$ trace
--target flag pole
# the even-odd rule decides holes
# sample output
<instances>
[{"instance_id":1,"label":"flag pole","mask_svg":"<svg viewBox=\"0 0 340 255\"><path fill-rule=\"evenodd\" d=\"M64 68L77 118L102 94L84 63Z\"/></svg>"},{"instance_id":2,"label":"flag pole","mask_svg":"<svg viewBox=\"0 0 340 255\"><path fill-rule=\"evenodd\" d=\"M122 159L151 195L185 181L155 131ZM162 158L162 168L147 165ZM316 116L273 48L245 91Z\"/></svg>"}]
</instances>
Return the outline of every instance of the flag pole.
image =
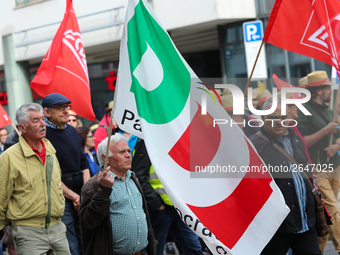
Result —
<instances>
[{"instance_id":1,"label":"flag pole","mask_svg":"<svg viewBox=\"0 0 340 255\"><path fill-rule=\"evenodd\" d=\"M19 137L21 133L20 132L17 128L13 123L13 121L11 124L18 135Z\"/></svg>"},{"instance_id":2,"label":"flag pole","mask_svg":"<svg viewBox=\"0 0 340 255\"><path fill-rule=\"evenodd\" d=\"M109 150L111 139L112 130L113 122L113 118L112 113L111 111L110 122L110 126L108 136L107 147L105 157L104 167L102 171L105 171L106 167L107 169L107 164L108 160Z\"/></svg>"},{"instance_id":3,"label":"flag pole","mask_svg":"<svg viewBox=\"0 0 340 255\"><path fill-rule=\"evenodd\" d=\"M340 86L337 91L335 103L333 114L333 121L331 122L335 123L337 117L338 111L340 90ZM334 134L331 134L329 142L329 146L333 145L332 144ZM327 162L329 162L330 158L328 156L327 158Z\"/></svg>"},{"instance_id":4,"label":"flag pole","mask_svg":"<svg viewBox=\"0 0 340 255\"><path fill-rule=\"evenodd\" d=\"M244 91L244 97L246 96L247 90L250 84L251 79L253 75L254 70L256 66L260 53L264 43L264 42L263 40L258 51L258 53L253 66L250 76L249 76L247 84Z\"/></svg>"},{"instance_id":5,"label":"flag pole","mask_svg":"<svg viewBox=\"0 0 340 255\"><path fill-rule=\"evenodd\" d=\"M334 90L332 89L330 102L329 107L332 111L334 107L333 108L334 100Z\"/></svg>"}]
</instances>

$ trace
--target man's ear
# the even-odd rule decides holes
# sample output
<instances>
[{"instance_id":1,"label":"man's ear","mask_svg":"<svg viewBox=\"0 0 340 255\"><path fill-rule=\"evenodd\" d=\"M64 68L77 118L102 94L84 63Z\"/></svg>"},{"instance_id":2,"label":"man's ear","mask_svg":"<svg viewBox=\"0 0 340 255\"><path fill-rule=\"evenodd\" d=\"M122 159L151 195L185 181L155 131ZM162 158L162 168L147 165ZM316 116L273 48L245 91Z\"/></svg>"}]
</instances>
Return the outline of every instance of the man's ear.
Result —
<instances>
[{"instance_id":1,"label":"man's ear","mask_svg":"<svg viewBox=\"0 0 340 255\"><path fill-rule=\"evenodd\" d=\"M317 95L319 95L319 96L323 94L324 88L321 88L316 90Z\"/></svg>"},{"instance_id":2,"label":"man's ear","mask_svg":"<svg viewBox=\"0 0 340 255\"><path fill-rule=\"evenodd\" d=\"M26 133L26 126L25 125L21 123L21 124L18 125L19 128L22 134Z\"/></svg>"},{"instance_id":3,"label":"man's ear","mask_svg":"<svg viewBox=\"0 0 340 255\"><path fill-rule=\"evenodd\" d=\"M44 108L43 110L44 114L46 117L50 117L51 115L49 112L48 108Z\"/></svg>"},{"instance_id":4,"label":"man's ear","mask_svg":"<svg viewBox=\"0 0 340 255\"><path fill-rule=\"evenodd\" d=\"M105 162L105 156L106 155L102 154L102 158Z\"/></svg>"}]
</instances>

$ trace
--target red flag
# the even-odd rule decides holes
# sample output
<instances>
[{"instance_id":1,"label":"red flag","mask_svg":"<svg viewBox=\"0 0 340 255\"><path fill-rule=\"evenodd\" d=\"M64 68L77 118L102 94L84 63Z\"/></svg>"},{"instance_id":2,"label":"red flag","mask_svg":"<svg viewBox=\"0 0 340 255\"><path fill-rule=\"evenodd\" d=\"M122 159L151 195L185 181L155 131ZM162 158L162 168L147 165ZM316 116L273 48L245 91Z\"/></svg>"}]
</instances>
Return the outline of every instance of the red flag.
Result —
<instances>
[{"instance_id":1,"label":"red flag","mask_svg":"<svg viewBox=\"0 0 340 255\"><path fill-rule=\"evenodd\" d=\"M314 58L333 66L339 71L339 66L338 47L340 50L340 38L338 34L339 29L340 11L340 2L336 0L276 0L275 4L272 10L264 36L263 41L266 41L278 47Z\"/></svg>"},{"instance_id":2,"label":"red flag","mask_svg":"<svg viewBox=\"0 0 340 255\"><path fill-rule=\"evenodd\" d=\"M275 83L279 90L280 92L282 89L282 87L296 88L296 87L278 78L276 74L273 74L272 77ZM291 95L292 100L293 98L297 99L298 98L302 98L301 93L290 93Z\"/></svg>"},{"instance_id":3,"label":"red flag","mask_svg":"<svg viewBox=\"0 0 340 255\"><path fill-rule=\"evenodd\" d=\"M4 127L11 124L12 122L8 115L2 106L1 104L0 106L0 128Z\"/></svg>"},{"instance_id":4,"label":"red flag","mask_svg":"<svg viewBox=\"0 0 340 255\"><path fill-rule=\"evenodd\" d=\"M81 116L94 121L95 117L91 102L91 98L86 58L83 44L76 16L72 6L72 0L67 0L66 12L63 20L56 34L48 51L43 60L35 77L32 81L30 85L38 94L44 97L51 93L59 93L69 98L72 103L72 109Z\"/></svg>"}]
</instances>

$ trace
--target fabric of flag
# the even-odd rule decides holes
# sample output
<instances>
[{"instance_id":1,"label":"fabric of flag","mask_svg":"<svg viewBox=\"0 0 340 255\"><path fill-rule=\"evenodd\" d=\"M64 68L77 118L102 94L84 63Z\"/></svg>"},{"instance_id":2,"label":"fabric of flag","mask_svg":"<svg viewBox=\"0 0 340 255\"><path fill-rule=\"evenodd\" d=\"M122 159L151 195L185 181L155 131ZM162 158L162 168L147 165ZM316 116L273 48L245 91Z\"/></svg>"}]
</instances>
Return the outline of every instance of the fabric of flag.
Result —
<instances>
[{"instance_id":1,"label":"fabric of flag","mask_svg":"<svg viewBox=\"0 0 340 255\"><path fill-rule=\"evenodd\" d=\"M274 82L279 90L281 92L283 87L288 88L292 88L300 90L302 88L298 88L285 81L284 81L279 78L278 78L276 74L273 74L272 77L274 81ZM296 92L291 93L290 91L291 96L290 99L297 99L302 98L302 97L301 93L297 92Z\"/></svg>"},{"instance_id":2,"label":"fabric of flag","mask_svg":"<svg viewBox=\"0 0 340 255\"><path fill-rule=\"evenodd\" d=\"M340 38L338 34L340 21L340 2L337 0L276 0L269 19L265 32L263 40L268 42L278 47L317 59L335 67L339 71L339 62L338 49L340 49Z\"/></svg>"},{"instance_id":3,"label":"fabric of flag","mask_svg":"<svg viewBox=\"0 0 340 255\"><path fill-rule=\"evenodd\" d=\"M83 44L76 16L72 6L72 0L67 0L66 12L63 20L53 40L51 45L40 66L36 75L30 85L40 96L44 97L51 93L59 93L70 99L72 105L72 109L81 116L87 119L94 120L95 118L91 102L91 97L86 58Z\"/></svg>"},{"instance_id":4,"label":"fabric of flag","mask_svg":"<svg viewBox=\"0 0 340 255\"><path fill-rule=\"evenodd\" d=\"M160 23L146 0L129 0L120 51L120 60L114 108L114 116L120 128L144 139L152 164L158 176L182 220L199 236L204 240L213 254L254 254L258 255L274 234L288 213L288 209L282 195L269 173L239 172L240 167L253 167L262 168L264 164L249 141L235 124L230 127L231 119L218 102L208 95L204 86L181 56L167 33ZM206 101L207 115L200 114L204 106L201 101L204 96ZM213 174L213 168L227 170L217 175ZM216 124L217 119L228 121L228 125ZM228 171L228 167L238 170L236 172Z\"/></svg>"},{"instance_id":5,"label":"fabric of flag","mask_svg":"<svg viewBox=\"0 0 340 255\"><path fill-rule=\"evenodd\" d=\"M11 124L12 122L8 115L2 106L1 104L0 106L0 128L4 127Z\"/></svg>"}]
</instances>

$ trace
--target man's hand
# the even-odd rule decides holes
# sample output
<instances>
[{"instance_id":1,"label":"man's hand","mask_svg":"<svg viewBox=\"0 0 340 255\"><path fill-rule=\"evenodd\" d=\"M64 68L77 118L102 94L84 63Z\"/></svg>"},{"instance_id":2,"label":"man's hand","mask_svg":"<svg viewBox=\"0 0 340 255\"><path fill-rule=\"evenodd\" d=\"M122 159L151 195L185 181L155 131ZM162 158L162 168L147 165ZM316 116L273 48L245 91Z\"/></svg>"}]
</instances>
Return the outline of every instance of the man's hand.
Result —
<instances>
[{"instance_id":1,"label":"man's hand","mask_svg":"<svg viewBox=\"0 0 340 255\"><path fill-rule=\"evenodd\" d=\"M100 172L98 175L97 182L98 184L104 187L112 188L112 187L114 183L114 177L109 173L110 167L109 165L104 171L105 172Z\"/></svg>"},{"instance_id":2,"label":"man's hand","mask_svg":"<svg viewBox=\"0 0 340 255\"><path fill-rule=\"evenodd\" d=\"M77 193L72 200L73 201L73 205L75 209L75 210L79 211L80 203L80 197Z\"/></svg>"},{"instance_id":3,"label":"man's hand","mask_svg":"<svg viewBox=\"0 0 340 255\"><path fill-rule=\"evenodd\" d=\"M158 210L162 210L165 209L165 205L163 203L158 209Z\"/></svg>"},{"instance_id":4,"label":"man's hand","mask_svg":"<svg viewBox=\"0 0 340 255\"><path fill-rule=\"evenodd\" d=\"M338 128L338 123L336 123L330 122L325 128L328 134L333 134L337 132Z\"/></svg>"},{"instance_id":5,"label":"man's hand","mask_svg":"<svg viewBox=\"0 0 340 255\"><path fill-rule=\"evenodd\" d=\"M339 144L332 144L332 145L325 148L324 150L326 151L328 159L329 158L333 157L338 151L339 149Z\"/></svg>"}]
</instances>

